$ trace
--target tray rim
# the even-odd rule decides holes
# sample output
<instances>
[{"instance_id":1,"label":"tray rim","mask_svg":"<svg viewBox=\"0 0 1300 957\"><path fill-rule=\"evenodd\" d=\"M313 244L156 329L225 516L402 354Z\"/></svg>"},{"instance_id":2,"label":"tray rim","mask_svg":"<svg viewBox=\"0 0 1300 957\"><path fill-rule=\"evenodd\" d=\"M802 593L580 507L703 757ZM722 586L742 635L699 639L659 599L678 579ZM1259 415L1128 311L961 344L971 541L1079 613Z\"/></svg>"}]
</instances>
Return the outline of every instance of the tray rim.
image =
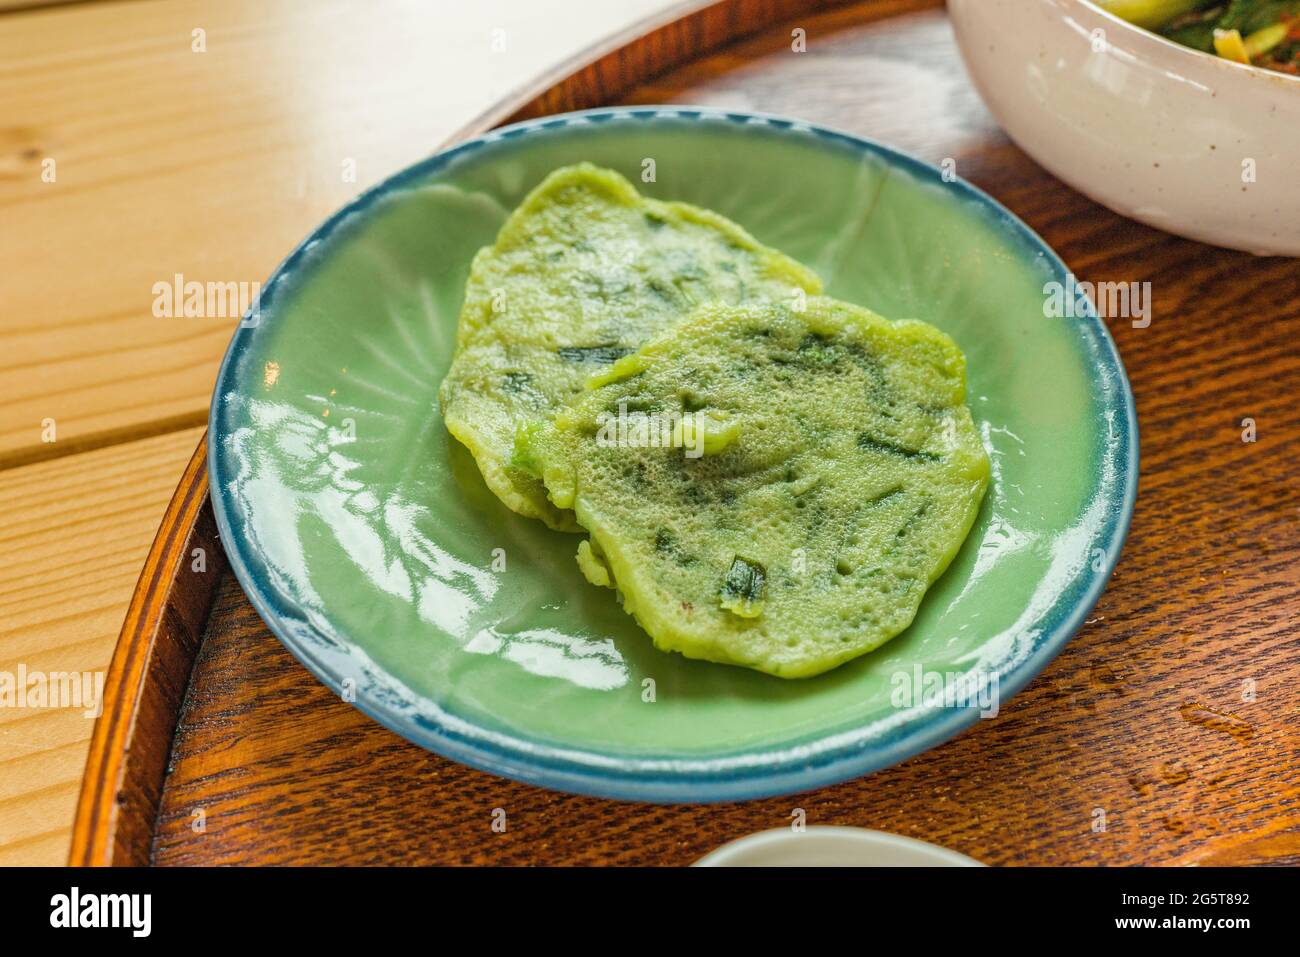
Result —
<instances>
[{"instance_id":1,"label":"tray rim","mask_svg":"<svg viewBox=\"0 0 1300 957\"><path fill-rule=\"evenodd\" d=\"M171 748L175 725L194 656L158 655L167 610L173 607L179 584L178 573L192 549L204 514L214 521L208 489L206 428L167 508L136 585L105 680L102 712L95 722L75 814L68 863L74 866L147 865L152 848L152 827L158 804L153 800L148 821L123 812L128 788L143 788L146 794L161 794L161 775ZM182 679L182 692L168 726L155 728L156 734L145 733L141 702L150 683L156 687L160 674ZM196 606L205 622L221 574L207 575ZM148 833L149 843L140 843L142 833Z\"/></svg>"}]
</instances>

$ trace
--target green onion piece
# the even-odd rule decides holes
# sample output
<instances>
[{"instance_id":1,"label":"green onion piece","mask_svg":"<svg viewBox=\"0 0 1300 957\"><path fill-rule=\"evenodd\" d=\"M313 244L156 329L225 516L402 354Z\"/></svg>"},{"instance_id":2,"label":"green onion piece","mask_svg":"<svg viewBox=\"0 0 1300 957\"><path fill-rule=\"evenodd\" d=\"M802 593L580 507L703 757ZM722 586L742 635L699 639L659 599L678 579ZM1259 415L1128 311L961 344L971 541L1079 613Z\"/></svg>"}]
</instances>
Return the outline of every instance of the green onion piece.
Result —
<instances>
[{"instance_id":1,"label":"green onion piece","mask_svg":"<svg viewBox=\"0 0 1300 957\"><path fill-rule=\"evenodd\" d=\"M1267 53L1285 40L1288 34L1288 24L1281 22L1260 29L1246 36L1243 41L1246 53L1252 60Z\"/></svg>"},{"instance_id":2,"label":"green onion piece","mask_svg":"<svg viewBox=\"0 0 1300 957\"><path fill-rule=\"evenodd\" d=\"M1175 18L1206 6L1214 0L1093 0L1103 9L1133 24L1148 29L1154 29L1164 25Z\"/></svg>"},{"instance_id":3,"label":"green onion piece","mask_svg":"<svg viewBox=\"0 0 1300 957\"><path fill-rule=\"evenodd\" d=\"M721 592L721 606L739 616L747 618L756 618L761 614L765 600L766 572L762 564L736 556L724 580Z\"/></svg>"}]
</instances>

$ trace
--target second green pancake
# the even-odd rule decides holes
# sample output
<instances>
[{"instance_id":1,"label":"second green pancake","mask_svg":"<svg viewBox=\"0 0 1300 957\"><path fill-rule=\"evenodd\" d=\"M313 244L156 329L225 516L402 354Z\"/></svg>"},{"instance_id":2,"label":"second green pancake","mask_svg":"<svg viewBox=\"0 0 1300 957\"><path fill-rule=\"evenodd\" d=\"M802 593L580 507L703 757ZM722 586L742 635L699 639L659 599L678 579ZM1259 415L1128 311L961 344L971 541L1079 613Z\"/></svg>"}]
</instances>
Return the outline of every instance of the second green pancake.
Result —
<instances>
[{"instance_id":1,"label":"second green pancake","mask_svg":"<svg viewBox=\"0 0 1300 957\"><path fill-rule=\"evenodd\" d=\"M950 337L920 321L891 322L855 306L816 296L803 305L707 306L588 382L588 391L550 422L521 432L514 463L542 479L556 509L572 510L591 538L580 545L578 562L591 582L619 589L623 604L662 649L791 678L815 675L877 647L910 625L926 590L951 562L973 524L988 481L989 462L965 403L965 358Z\"/></svg>"}]
</instances>

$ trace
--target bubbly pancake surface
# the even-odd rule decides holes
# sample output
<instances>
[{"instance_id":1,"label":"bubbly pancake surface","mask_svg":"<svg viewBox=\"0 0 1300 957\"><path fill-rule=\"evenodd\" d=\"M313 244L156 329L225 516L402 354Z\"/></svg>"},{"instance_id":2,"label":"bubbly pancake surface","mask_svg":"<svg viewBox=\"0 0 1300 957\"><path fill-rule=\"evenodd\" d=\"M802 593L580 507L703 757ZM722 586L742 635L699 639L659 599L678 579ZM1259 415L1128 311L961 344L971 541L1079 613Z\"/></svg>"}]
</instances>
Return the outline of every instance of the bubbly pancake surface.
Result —
<instances>
[{"instance_id":1,"label":"bubbly pancake surface","mask_svg":"<svg viewBox=\"0 0 1300 957\"><path fill-rule=\"evenodd\" d=\"M459 322L457 354L441 387L440 402L446 426L472 452L489 487L512 509L563 530L577 530L571 513L550 503L540 482L510 462L517 431L549 420L560 406L581 393L585 380L631 352L703 303L790 302L822 288L816 275L794 260L757 242L738 225L712 212L683 203L648 200L620 175L585 163L555 171L534 190L504 224L495 244L480 251L473 262Z\"/></svg>"},{"instance_id":2,"label":"bubbly pancake surface","mask_svg":"<svg viewBox=\"0 0 1300 957\"><path fill-rule=\"evenodd\" d=\"M706 306L588 382L587 390L549 423L528 427L519 434L515 463L543 481L556 508L572 511L591 537L579 546L578 563L591 582L619 589L625 607L662 649L793 678L816 675L877 647L910 625L926 590L951 562L975 520L989 478L989 462L965 402L965 358L950 337L918 320L888 321L862 308L815 296L803 305Z\"/></svg>"}]
</instances>

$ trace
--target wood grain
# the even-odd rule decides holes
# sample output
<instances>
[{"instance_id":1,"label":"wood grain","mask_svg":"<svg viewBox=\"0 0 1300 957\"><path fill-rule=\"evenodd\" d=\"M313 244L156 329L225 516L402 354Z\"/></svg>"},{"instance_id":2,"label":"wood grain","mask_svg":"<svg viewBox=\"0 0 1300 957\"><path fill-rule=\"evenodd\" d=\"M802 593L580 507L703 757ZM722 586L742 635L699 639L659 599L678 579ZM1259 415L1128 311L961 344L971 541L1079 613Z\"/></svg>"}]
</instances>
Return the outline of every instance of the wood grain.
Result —
<instances>
[{"instance_id":1,"label":"wood grain","mask_svg":"<svg viewBox=\"0 0 1300 957\"><path fill-rule=\"evenodd\" d=\"M628 23L662 9L673 0L570 0L561 19L541 5L508 0L479 3L355 3L344 0L225 1L171 0L164 2L99 2L4 14L0 42L0 327L0 468L204 424L216 369L238 317L155 317L153 285L179 275L198 282L260 282L312 226L364 188L435 150L451 133L518 85ZM40 439L44 419L56 421L61 441L50 446ZM195 29L204 30L204 52L193 52ZM44 182L45 160L54 160L55 181Z\"/></svg>"},{"instance_id":2,"label":"wood grain","mask_svg":"<svg viewBox=\"0 0 1300 957\"><path fill-rule=\"evenodd\" d=\"M202 433L194 429L0 472L0 671L15 673L21 664L31 672L105 671L149 543L173 489L174 478ZM57 863L67 858L72 818L94 722L77 709L0 708L0 863Z\"/></svg>"},{"instance_id":3,"label":"wood grain","mask_svg":"<svg viewBox=\"0 0 1300 957\"><path fill-rule=\"evenodd\" d=\"M1300 863L1300 833L1283 829L1295 826L1295 763L1280 761L1289 742L1284 712L1298 703L1294 690L1271 683L1254 710L1234 702L1238 671L1230 664L1185 678L1187 651L1167 648L1129 664L1132 647L1111 649L1112 633L1094 624L999 717L897 768L816 792L763 801L711 806L664 806L609 802L546 791L466 769L407 743L340 701L307 674L267 631L230 578L222 586L180 723L153 851L158 864L685 864L742 833L790 825L795 808L803 808L809 823L877 827L941 843L991 864L1187 863L1238 852L1242 863ZM1232 708L1251 724L1248 738L1187 721L1179 713L1187 701ZM1273 640L1253 658L1260 671L1284 663L1285 645ZM492 831L493 811L506 810L507 832ZM1091 831L1096 808L1106 811L1106 832ZM1119 607L1104 599L1099 616Z\"/></svg>"},{"instance_id":4,"label":"wood grain","mask_svg":"<svg viewBox=\"0 0 1300 957\"><path fill-rule=\"evenodd\" d=\"M1294 261L1258 259L1187 242L1120 219L1069 189L1033 164L997 130L965 81L944 14L923 3L863 3L842 10L795 18L636 89L628 101L700 103L781 111L887 140L931 160L955 157L959 173L1010 206L1056 248L1083 281L1151 281L1154 319L1145 330L1110 321L1134 386L1142 434L1141 492L1128 544L1110 585L1079 635L1024 692L953 741L884 772L812 793L746 804L665 807L594 800L528 787L460 767L401 740L332 696L271 637L231 577L221 583L177 729L151 851L155 863L685 863L743 832L788 825L798 807L812 824L860 824L933 840L992 864L1300 864L1300 669L1296 625L1300 604L1300 485L1295 479L1300 428L1300 274ZM807 29L808 53L792 55L788 40L795 25ZM1245 416L1258 423L1258 442L1241 441ZM508 814L505 834L490 827L497 807Z\"/></svg>"},{"instance_id":5,"label":"wood grain","mask_svg":"<svg viewBox=\"0 0 1300 957\"><path fill-rule=\"evenodd\" d=\"M88 2L101 2L101 0L0 0L0 13L9 13L27 11L54 6Z\"/></svg>"}]
</instances>

